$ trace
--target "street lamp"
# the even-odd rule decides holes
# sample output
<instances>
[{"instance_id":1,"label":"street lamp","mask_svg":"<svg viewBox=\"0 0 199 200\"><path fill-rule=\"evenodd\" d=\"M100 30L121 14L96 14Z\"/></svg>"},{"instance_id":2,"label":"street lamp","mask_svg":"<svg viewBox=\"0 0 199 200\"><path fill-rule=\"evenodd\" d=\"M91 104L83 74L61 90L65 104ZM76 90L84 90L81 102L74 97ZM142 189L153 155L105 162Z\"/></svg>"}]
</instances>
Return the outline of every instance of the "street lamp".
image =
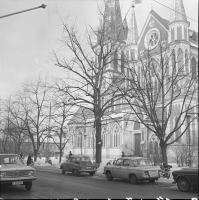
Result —
<instances>
[{"instance_id":1,"label":"street lamp","mask_svg":"<svg viewBox=\"0 0 199 200\"><path fill-rule=\"evenodd\" d=\"M18 14L29 11L36 9L41 8L45 9L47 5L43 4L40 6L36 7L29 9L28 9L21 11L9 14L2 16L0 16L0 18L4 18L7 17Z\"/></svg>"}]
</instances>

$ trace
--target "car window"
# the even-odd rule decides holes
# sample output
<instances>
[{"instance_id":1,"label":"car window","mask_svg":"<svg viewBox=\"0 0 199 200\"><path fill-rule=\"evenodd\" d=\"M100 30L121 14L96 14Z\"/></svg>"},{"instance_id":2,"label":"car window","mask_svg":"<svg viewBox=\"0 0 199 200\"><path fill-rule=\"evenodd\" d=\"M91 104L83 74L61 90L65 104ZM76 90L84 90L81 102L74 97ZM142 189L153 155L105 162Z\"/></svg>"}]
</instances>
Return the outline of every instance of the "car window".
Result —
<instances>
[{"instance_id":1,"label":"car window","mask_svg":"<svg viewBox=\"0 0 199 200\"><path fill-rule=\"evenodd\" d=\"M89 157L84 157L83 156L82 161L91 161Z\"/></svg>"},{"instance_id":2,"label":"car window","mask_svg":"<svg viewBox=\"0 0 199 200\"><path fill-rule=\"evenodd\" d=\"M124 161L123 159L123 166L129 166L130 165L129 160L125 159Z\"/></svg>"},{"instance_id":3,"label":"car window","mask_svg":"<svg viewBox=\"0 0 199 200\"><path fill-rule=\"evenodd\" d=\"M150 160L145 159L142 159L138 160L134 160L134 165L137 166L152 166L152 164Z\"/></svg>"},{"instance_id":4,"label":"car window","mask_svg":"<svg viewBox=\"0 0 199 200\"><path fill-rule=\"evenodd\" d=\"M119 159L117 160L115 165L117 166L121 166L123 161L121 160L123 159Z\"/></svg>"},{"instance_id":5,"label":"car window","mask_svg":"<svg viewBox=\"0 0 199 200\"><path fill-rule=\"evenodd\" d=\"M1 166L3 164L15 164L24 165L23 161L22 161L21 157L20 157L17 155L4 155L0 156L0 162Z\"/></svg>"}]
</instances>

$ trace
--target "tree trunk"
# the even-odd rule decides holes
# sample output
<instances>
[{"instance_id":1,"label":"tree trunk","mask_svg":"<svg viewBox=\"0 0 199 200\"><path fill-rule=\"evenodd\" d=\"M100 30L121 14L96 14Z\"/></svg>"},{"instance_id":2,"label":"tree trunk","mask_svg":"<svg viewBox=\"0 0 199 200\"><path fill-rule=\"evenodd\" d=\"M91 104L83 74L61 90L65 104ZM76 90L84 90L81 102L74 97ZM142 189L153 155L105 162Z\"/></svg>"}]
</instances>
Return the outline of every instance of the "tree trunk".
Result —
<instances>
[{"instance_id":1,"label":"tree trunk","mask_svg":"<svg viewBox=\"0 0 199 200\"><path fill-rule=\"evenodd\" d=\"M61 163L62 153L62 149L60 149L59 162L60 163Z\"/></svg>"},{"instance_id":2,"label":"tree trunk","mask_svg":"<svg viewBox=\"0 0 199 200\"><path fill-rule=\"evenodd\" d=\"M37 160L38 149L34 149L34 162L38 161Z\"/></svg>"},{"instance_id":3,"label":"tree trunk","mask_svg":"<svg viewBox=\"0 0 199 200\"><path fill-rule=\"evenodd\" d=\"M101 160L101 150L102 146L101 133L101 120L102 119L98 118L96 120L96 164L97 162L100 166Z\"/></svg>"},{"instance_id":4,"label":"tree trunk","mask_svg":"<svg viewBox=\"0 0 199 200\"><path fill-rule=\"evenodd\" d=\"M163 163L168 164L167 155L167 146L165 141L161 140L160 141L160 145L162 156L162 162L165 162Z\"/></svg>"}]
</instances>

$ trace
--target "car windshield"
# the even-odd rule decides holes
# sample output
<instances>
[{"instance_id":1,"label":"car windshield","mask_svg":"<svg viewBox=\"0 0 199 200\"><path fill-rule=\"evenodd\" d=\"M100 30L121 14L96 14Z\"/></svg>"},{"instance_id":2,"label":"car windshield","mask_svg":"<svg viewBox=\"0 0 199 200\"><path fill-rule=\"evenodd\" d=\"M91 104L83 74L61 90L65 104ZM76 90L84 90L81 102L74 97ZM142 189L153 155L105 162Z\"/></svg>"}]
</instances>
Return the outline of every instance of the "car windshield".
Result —
<instances>
[{"instance_id":1,"label":"car windshield","mask_svg":"<svg viewBox=\"0 0 199 200\"><path fill-rule=\"evenodd\" d=\"M15 164L24 165L24 164L20 156L16 155L0 155L0 165L1 165L5 164L3 165L10 164Z\"/></svg>"},{"instance_id":2,"label":"car windshield","mask_svg":"<svg viewBox=\"0 0 199 200\"><path fill-rule=\"evenodd\" d=\"M74 160L79 161L91 161L89 157L78 157Z\"/></svg>"},{"instance_id":3,"label":"car windshield","mask_svg":"<svg viewBox=\"0 0 199 200\"><path fill-rule=\"evenodd\" d=\"M140 159L138 160L134 160L134 165L137 166L152 166L152 164L150 160L144 159Z\"/></svg>"}]
</instances>

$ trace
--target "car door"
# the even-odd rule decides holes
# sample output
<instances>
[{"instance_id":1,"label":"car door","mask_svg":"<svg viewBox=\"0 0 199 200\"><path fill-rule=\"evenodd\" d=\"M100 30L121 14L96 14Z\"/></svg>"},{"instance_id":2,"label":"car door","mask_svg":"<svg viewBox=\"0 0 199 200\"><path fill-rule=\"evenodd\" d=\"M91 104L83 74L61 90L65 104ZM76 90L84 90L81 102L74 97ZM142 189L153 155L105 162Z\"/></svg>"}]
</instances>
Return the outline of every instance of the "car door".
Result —
<instances>
[{"instance_id":1,"label":"car door","mask_svg":"<svg viewBox=\"0 0 199 200\"><path fill-rule=\"evenodd\" d=\"M129 178L129 160L127 159L123 159L123 160L120 170L121 168L120 173L120 178L127 179Z\"/></svg>"},{"instance_id":2,"label":"car door","mask_svg":"<svg viewBox=\"0 0 199 200\"><path fill-rule=\"evenodd\" d=\"M113 166L111 166L112 169L111 170L112 176L116 178L120 178L121 177L121 173L120 175L121 171L122 160L120 157Z\"/></svg>"}]
</instances>

